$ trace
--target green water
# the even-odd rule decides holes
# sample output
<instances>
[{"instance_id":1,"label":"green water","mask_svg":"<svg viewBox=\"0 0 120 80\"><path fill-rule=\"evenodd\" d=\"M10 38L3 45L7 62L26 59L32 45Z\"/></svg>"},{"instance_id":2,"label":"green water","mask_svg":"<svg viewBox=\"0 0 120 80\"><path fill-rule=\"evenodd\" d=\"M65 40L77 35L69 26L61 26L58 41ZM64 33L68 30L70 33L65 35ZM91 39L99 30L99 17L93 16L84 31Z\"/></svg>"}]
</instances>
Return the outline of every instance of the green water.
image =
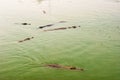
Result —
<instances>
[{"instance_id":1,"label":"green water","mask_svg":"<svg viewBox=\"0 0 120 80\"><path fill-rule=\"evenodd\" d=\"M0 0L0 20L1 24L0 25L0 80L120 80L120 36L120 5L119 1L111 0L54 0L42 0L40 3L36 0ZM54 27L44 29L50 29L58 27L62 27L76 25L80 25L81 27L76 29L62 30L58 31L44 32L37 28L41 25L51 24L49 23L55 23ZM69 66L74 66L86 69L84 71L74 71L68 70L54 69L41 66L45 64L59 64ZM18 41L33 36L34 38L28 41L22 43L18 43ZM16 23L21 23L26 22L33 24L29 25L23 26L25 25L15 24ZM68 22L63 24L56 23L63 20ZM43 14L42 10L46 10L46 14Z\"/></svg>"}]
</instances>

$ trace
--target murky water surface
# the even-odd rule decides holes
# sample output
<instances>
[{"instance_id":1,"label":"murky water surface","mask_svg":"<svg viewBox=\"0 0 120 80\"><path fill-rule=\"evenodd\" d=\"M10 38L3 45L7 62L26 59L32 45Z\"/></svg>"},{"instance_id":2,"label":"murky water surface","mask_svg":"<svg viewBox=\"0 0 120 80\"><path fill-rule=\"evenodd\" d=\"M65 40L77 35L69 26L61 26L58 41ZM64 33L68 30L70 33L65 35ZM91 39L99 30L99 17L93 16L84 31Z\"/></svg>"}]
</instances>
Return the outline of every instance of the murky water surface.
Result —
<instances>
[{"instance_id":1,"label":"murky water surface","mask_svg":"<svg viewBox=\"0 0 120 80\"><path fill-rule=\"evenodd\" d=\"M0 23L1 21L0 28L0 80L102 80L120 80L119 73L120 75L120 63L119 65L120 57L120 0L0 0ZM74 66L79 67L85 69L84 72L55 69L48 68L42 66L46 64L57 64L69 66ZM80 26L79 28L71 29L60 30L48 31L43 30L49 30L64 27L70 27L72 26ZM53 24L52 26L43 28L44 29L39 29L40 26L48 25ZM26 40L23 42L19 43L20 40ZM64 23L60 23L61 20ZM28 24L30 25L23 25Z\"/></svg>"}]
</instances>

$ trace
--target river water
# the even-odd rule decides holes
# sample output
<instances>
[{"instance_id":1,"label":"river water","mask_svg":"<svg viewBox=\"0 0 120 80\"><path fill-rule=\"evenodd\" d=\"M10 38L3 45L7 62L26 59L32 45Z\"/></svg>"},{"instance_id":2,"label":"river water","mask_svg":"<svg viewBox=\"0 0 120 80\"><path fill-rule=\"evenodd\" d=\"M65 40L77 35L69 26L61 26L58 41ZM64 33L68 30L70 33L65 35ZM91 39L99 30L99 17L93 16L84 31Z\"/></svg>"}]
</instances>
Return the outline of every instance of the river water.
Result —
<instances>
[{"instance_id":1,"label":"river water","mask_svg":"<svg viewBox=\"0 0 120 80\"><path fill-rule=\"evenodd\" d=\"M120 54L120 0L0 0L0 23L1 21L0 28L0 80L81 80L119 80L120 68L119 60ZM58 64L72 66L81 67L85 69L85 72L80 72L65 70L53 69L44 67L40 67L46 64ZM80 28L64 30L59 30L44 32L44 30L57 28L64 27L69 27L71 26L81 26ZM44 28L45 29L39 29L39 26L47 25L49 24L54 24L53 26ZM19 43L18 41L30 37L34 37L33 39ZM32 25L22 25L22 23L29 23ZM65 23L58 23L61 21L65 21Z\"/></svg>"}]
</instances>

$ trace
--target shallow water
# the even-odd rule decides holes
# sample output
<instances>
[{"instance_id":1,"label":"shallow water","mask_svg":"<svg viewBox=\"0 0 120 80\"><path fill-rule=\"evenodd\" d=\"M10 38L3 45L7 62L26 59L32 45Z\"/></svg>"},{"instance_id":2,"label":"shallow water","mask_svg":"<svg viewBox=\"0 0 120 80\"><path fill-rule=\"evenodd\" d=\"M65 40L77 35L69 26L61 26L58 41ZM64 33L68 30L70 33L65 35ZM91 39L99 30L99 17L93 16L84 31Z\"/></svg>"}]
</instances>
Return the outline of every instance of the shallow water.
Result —
<instances>
[{"instance_id":1,"label":"shallow water","mask_svg":"<svg viewBox=\"0 0 120 80\"><path fill-rule=\"evenodd\" d=\"M12 1L6 0L0 0L0 23L1 21L0 28L0 80L58 80L81 80L79 79L86 80L120 80L119 73L120 75L120 63L119 65L120 50L120 4L119 0L91 0L93 1L87 0L10 0ZM58 64L72 66L80 67L86 70L83 72L79 72L66 70L52 69L41 66L45 64ZM53 26L48 28L44 28L44 30L62 27L66 27L76 25L76 26L80 25L82 27L75 29L64 30L44 32L44 31L37 28L42 25L46 25L48 24L56 24ZM28 37L35 37L29 41L26 41L22 43L17 42ZM31 25L21 25L21 23L31 23ZM60 21L68 21L65 23L57 23Z\"/></svg>"}]
</instances>

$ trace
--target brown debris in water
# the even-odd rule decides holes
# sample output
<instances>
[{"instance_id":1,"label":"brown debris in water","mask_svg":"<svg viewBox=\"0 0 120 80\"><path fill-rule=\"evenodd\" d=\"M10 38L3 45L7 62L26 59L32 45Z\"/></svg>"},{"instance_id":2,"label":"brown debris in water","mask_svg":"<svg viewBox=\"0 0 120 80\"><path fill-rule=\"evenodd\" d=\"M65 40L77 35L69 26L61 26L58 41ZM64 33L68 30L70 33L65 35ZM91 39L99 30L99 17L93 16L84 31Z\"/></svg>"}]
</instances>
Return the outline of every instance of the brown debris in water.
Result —
<instances>
[{"instance_id":1,"label":"brown debris in water","mask_svg":"<svg viewBox=\"0 0 120 80\"><path fill-rule=\"evenodd\" d=\"M78 71L84 71L84 69L83 68L79 68L72 66L65 66L57 64L46 64L48 65L44 65L47 67L59 69L61 69L71 70Z\"/></svg>"}]
</instances>

